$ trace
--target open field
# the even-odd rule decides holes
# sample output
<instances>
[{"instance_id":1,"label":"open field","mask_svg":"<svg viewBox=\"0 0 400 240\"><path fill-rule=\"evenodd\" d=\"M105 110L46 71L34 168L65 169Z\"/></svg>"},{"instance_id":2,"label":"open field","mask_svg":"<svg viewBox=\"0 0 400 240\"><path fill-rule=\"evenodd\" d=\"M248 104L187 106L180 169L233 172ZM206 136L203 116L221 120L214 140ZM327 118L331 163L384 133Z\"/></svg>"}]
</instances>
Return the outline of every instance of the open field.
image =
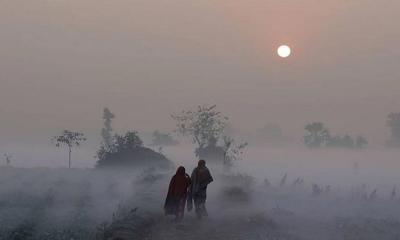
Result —
<instances>
[{"instance_id":1,"label":"open field","mask_svg":"<svg viewBox=\"0 0 400 240\"><path fill-rule=\"evenodd\" d=\"M237 167L229 171L224 171L210 165L215 181L210 185L208 199L209 219L198 222L192 213L186 213L185 222L178 224L173 223L171 219L163 216L162 209L167 187L174 170L164 171L153 169L120 172L102 171L91 169L37 168L0 168L0 239L103 239L115 237L122 234L127 239L203 239L207 234L207 239L397 239L400 235L400 199L395 186L400 183L395 152L291 152L278 149L270 150L265 162L252 160L258 154L263 154L264 149L254 150L249 154L249 159L237 163ZM184 162L188 151L183 151L174 157L179 162ZM195 163L187 163L189 169ZM384 166L375 162L385 162ZM301 156L296 160L293 156Z\"/></svg>"}]
</instances>

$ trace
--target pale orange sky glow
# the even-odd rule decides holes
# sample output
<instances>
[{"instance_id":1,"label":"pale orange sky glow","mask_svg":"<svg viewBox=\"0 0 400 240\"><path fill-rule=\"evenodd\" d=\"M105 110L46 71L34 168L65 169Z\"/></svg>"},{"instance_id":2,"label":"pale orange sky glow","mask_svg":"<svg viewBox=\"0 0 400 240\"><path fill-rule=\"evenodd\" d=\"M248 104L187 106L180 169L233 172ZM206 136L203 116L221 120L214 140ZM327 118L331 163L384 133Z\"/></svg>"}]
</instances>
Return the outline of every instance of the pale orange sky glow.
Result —
<instances>
[{"instance_id":1,"label":"pale orange sky glow","mask_svg":"<svg viewBox=\"0 0 400 240\"><path fill-rule=\"evenodd\" d=\"M150 131L155 128L170 129L174 126L169 114L201 104L215 104L232 119L233 125L245 131L252 131L268 122L279 122L287 135L297 138L301 137L304 123L311 121L324 121L338 133L363 133L381 143L386 138L385 115L391 111L398 111L400 90L398 66L400 51L396 46L400 40L400 31L397 25L400 3L394 0L374 1L370 0L356 1L335 0L321 1L260 1L223 1L137 0L133 1L79 0L2 0L0 4L0 34L2 38L0 45L0 112L2 119L0 135L7 136L45 131L50 132L66 128L80 128L94 134L99 131L101 110L106 105L118 115L116 122L119 129L135 128ZM288 43L294 53L284 61L276 55L276 47Z\"/></svg>"},{"instance_id":2,"label":"pale orange sky glow","mask_svg":"<svg viewBox=\"0 0 400 240\"><path fill-rule=\"evenodd\" d=\"M339 11L343 11L344 8L351 7L348 1L341 0L337 1L269 1L256 0L248 2L238 1L215 1L217 7L241 33L247 36L250 41L254 42L258 50L265 49L260 54L268 55L271 50L276 46L283 43L293 46L295 45L300 51L310 45L312 46L312 40L321 32L323 28L329 26L331 21L335 21Z\"/></svg>"}]
</instances>

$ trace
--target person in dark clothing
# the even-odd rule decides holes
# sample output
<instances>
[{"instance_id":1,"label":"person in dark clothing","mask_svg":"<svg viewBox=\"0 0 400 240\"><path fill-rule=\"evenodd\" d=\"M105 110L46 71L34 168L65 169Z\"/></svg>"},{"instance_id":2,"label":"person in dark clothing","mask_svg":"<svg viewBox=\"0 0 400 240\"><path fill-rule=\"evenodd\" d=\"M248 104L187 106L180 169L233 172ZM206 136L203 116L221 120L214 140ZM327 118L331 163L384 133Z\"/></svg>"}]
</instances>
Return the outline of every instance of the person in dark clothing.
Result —
<instances>
[{"instance_id":1,"label":"person in dark clothing","mask_svg":"<svg viewBox=\"0 0 400 240\"><path fill-rule=\"evenodd\" d=\"M207 210L205 205L207 188L208 184L212 182L213 180L209 170L206 166L206 162L203 160L199 160L198 165L193 171L191 176L192 182L191 186L189 188L188 209L190 212L193 207L193 203L194 201L195 210L196 214L199 219L205 216L208 216Z\"/></svg>"},{"instance_id":2,"label":"person in dark clothing","mask_svg":"<svg viewBox=\"0 0 400 240\"><path fill-rule=\"evenodd\" d=\"M188 188L191 184L191 180L188 174L185 173L185 168L181 165L177 170L176 174L172 178L169 185L168 193L166 198L164 207L165 215L175 215L178 222L184 218L184 213L187 197Z\"/></svg>"}]
</instances>

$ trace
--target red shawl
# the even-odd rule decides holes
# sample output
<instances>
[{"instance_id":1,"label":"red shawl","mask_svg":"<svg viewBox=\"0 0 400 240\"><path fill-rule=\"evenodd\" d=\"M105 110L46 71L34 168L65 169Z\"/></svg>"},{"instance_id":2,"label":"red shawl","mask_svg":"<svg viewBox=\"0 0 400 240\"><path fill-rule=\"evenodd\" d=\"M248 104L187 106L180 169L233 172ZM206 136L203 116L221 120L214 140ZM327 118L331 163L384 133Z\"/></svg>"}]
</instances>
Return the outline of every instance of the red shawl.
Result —
<instances>
[{"instance_id":1,"label":"red shawl","mask_svg":"<svg viewBox=\"0 0 400 240\"><path fill-rule=\"evenodd\" d=\"M187 195L187 190L191 183L190 178L185 172L185 168L181 166L181 167L178 168L176 173L172 178L170 182L169 188L164 208L165 208L166 214L174 214L174 213L182 199L185 200L182 202L185 202Z\"/></svg>"}]
</instances>

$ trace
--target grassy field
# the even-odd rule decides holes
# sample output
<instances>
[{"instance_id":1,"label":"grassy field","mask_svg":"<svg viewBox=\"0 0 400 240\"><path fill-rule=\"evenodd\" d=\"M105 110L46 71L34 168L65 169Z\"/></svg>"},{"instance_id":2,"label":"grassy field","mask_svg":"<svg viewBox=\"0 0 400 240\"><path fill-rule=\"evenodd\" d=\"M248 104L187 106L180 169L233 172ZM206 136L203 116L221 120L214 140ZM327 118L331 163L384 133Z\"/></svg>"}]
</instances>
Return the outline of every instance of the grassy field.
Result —
<instances>
[{"instance_id":1,"label":"grassy field","mask_svg":"<svg viewBox=\"0 0 400 240\"><path fill-rule=\"evenodd\" d=\"M193 213L186 213L185 220L177 225L168 217L164 217L162 209L168 184L174 170L163 171L152 169L132 171L102 171L90 169L40 168L20 168L0 167L0 240L15 240L128 239L147 239L151 240L170 239L302 239L347 239L351 240L362 239L400 239L400 199L394 186L389 180L394 178L385 176L385 181L375 183L349 180L359 178L364 180L369 171L361 164L359 171L349 163L348 176L344 175L336 181L317 181L322 177L312 178L307 175L302 176L300 171L276 172L279 166L271 169L276 171L263 177L259 174L248 174L252 171L222 171L212 168L215 181L209 187L207 206L210 214L209 218L198 222ZM331 175L326 179L334 179Z\"/></svg>"}]
</instances>

